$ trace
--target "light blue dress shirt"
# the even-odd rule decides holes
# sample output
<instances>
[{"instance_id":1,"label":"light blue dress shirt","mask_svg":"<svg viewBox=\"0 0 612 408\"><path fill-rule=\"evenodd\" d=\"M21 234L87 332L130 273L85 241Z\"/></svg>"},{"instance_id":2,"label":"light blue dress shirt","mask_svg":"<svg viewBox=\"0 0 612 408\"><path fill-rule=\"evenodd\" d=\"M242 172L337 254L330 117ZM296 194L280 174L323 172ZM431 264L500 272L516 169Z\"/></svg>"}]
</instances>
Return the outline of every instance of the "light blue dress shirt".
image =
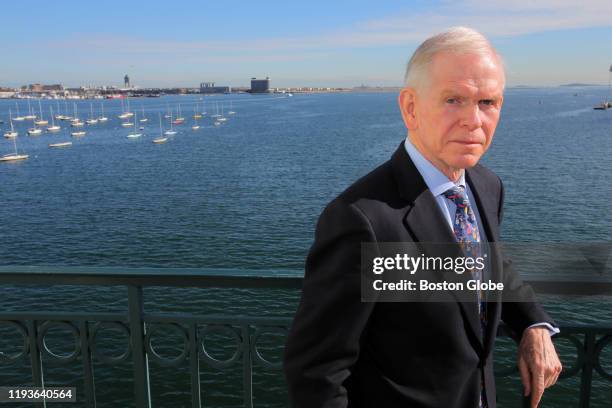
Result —
<instances>
[{"instance_id":1,"label":"light blue dress shirt","mask_svg":"<svg viewBox=\"0 0 612 408\"><path fill-rule=\"evenodd\" d=\"M478 209L475 204L475 200L469 187L465 181L465 172L463 172L457 182L452 181L420 153L417 149L411 142L409 138L406 138L404 145L407 152L415 166L423 178L428 188L433 195L441 211L449 226L451 233L453 230L453 223L456 206L453 201L446 198L443 193L449 189L458 186L464 187L467 194L467 201L474 212L479 229L480 235L482 240L486 242L487 238ZM537 323L528 327L546 326L551 335L557 334L561 331L548 323Z\"/></svg>"}]
</instances>

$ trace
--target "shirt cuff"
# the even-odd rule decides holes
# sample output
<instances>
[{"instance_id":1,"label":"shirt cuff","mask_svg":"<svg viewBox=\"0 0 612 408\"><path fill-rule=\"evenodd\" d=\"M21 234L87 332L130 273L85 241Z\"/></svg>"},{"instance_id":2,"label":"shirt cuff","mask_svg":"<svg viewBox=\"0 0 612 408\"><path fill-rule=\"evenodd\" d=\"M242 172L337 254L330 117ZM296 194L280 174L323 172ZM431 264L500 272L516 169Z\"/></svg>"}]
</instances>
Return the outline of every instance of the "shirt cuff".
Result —
<instances>
[{"instance_id":1,"label":"shirt cuff","mask_svg":"<svg viewBox=\"0 0 612 408\"><path fill-rule=\"evenodd\" d=\"M550 336L552 336L560 333L560 329L552 326L551 324L544 322L540 322L542 323L537 323L527 327L528 328L530 328L544 326L548 329Z\"/></svg>"}]
</instances>

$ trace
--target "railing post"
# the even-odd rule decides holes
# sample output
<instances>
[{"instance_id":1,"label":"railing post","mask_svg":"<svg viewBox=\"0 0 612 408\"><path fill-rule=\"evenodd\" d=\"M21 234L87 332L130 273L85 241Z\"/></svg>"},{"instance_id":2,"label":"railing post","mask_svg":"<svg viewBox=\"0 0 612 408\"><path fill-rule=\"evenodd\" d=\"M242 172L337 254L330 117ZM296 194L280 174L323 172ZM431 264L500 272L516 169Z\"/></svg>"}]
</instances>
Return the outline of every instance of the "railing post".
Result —
<instances>
[{"instance_id":1,"label":"railing post","mask_svg":"<svg viewBox=\"0 0 612 408\"><path fill-rule=\"evenodd\" d=\"M144 311L143 295L141 286L128 285L128 314L130 329L130 339L132 347L133 356L134 378L135 404L137 408L151 408L148 359L145 350L145 327L143 319Z\"/></svg>"},{"instance_id":2,"label":"railing post","mask_svg":"<svg viewBox=\"0 0 612 408\"><path fill-rule=\"evenodd\" d=\"M253 408L252 380L252 366L251 341L249 325L244 323L241 327L241 332L243 352L243 381L244 403L244 408Z\"/></svg>"},{"instance_id":3,"label":"railing post","mask_svg":"<svg viewBox=\"0 0 612 408\"><path fill-rule=\"evenodd\" d=\"M81 321L79 326L81 345L81 352L83 363L84 383L85 403L87 408L96 408L94 376L91 351L89 343L89 326L87 321Z\"/></svg>"},{"instance_id":4,"label":"railing post","mask_svg":"<svg viewBox=\"0 0 612 408\"><path fill-rule=\"evenodd\" d=\"M590 404L591 391L592 385L592 376L594 367L595 347L595 334L591 331L587 331L585 335L584 354L584 363L582 368L582 372L580 388L580 397L579 408L588 408Z\"/></svg>"},{"instance_id":5,"label":"railing post","mask_svg":"<svg viewBox=\"0 0 612 408\"><path fill-rule=\"evenodd\" d=\"M30 344L30 358L32 370L33 387L44 387L44 379L41 355L38 343L38 339L37 320L29 320L27 323L27 327ZM46 403L44 401L40 403L35 403L37 406L46 407Z\"/></svg>"},{"instance_id":6,"label":"railing post","mask_svg":"<svg viewBox=\"0 0 612 408\"><path fill-rule=\"evenodd\" d=\"M200 408L201 406L200 372L199 357L199 346L197 334L197 324L194 323L189 326L190 361L191 383L192 408Z\"/></svg>"}]
</instances>

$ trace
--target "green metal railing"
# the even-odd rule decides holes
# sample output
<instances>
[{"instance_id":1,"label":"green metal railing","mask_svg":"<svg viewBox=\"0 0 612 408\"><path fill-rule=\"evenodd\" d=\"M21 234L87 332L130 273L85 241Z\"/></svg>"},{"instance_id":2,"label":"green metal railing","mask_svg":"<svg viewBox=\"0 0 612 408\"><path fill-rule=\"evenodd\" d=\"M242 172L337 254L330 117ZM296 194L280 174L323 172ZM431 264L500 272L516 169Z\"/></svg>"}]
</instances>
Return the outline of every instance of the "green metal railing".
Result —
<instances>
[{"instance_id":1,"label":"green metal railing","mask_svg":"<svg viewBox=\"0 0 612 408\"><path fill-rule=\"evenodd\" d=\"M128 307L126 313L98 313L0 312L0 323L14 328L23 337L23 346L19 352L8 354L0 352L0 364L29 357L32 373L33 386L43 386L43 356L67 363L81 358L83 372L85 407L96 407L93 360L112 365L131 359L133 367L135 405L139 408L151 408L149 360L164 366L178 366L188 361L190 366L192 407L201 407L200 370L201 361L218 370L242 364L243 407L253 407L252 377L254 365L273 370L281 370L281 363L267 360L258 349L258 340L265 334L286 334L291 322L291 318L248 316L200 315L181 313L148 313L144 311L143 288L157 286L172 287L219 288L301 289L302 279L293 273L235 270L149 269L107 269L79 268L1 267L0 272L0 285L61 285L126 286L128 295ZM574 326L563 326L560 338L565 338L576 347L576 359L572 367L564 367L561 379L581 374L580 408L589 407L593 372L612 382L612 374L605 369L600 360L603 351L612 341L612 327ZM175 331L183 339L183 349L177 357L166 358L158 354L152 345L152 338L161 327ZM118 356L107 356L96 349L96 337L102 330L121 331L129 340L126 350ZM46 346L45 335L56 326L68 330L74 337L74 350L68 355L56 355ZM213 357L206 348L204 339L213 333L229 335L235 342L235 350L229 358L221 360ZM585 294L585 288L568 281L560 287L558 283L554 285L555 291L566 294L577 288L581 294ZM550 286L547 281L529 281L535 288L545 292ZM516 373L516 366L496 373L499 377ZM602 291L602 287L596 287L597 294L612 293L611 287ZM505 336L511 334L502 326L498 335Z\"/></svg>"}]
</instances>

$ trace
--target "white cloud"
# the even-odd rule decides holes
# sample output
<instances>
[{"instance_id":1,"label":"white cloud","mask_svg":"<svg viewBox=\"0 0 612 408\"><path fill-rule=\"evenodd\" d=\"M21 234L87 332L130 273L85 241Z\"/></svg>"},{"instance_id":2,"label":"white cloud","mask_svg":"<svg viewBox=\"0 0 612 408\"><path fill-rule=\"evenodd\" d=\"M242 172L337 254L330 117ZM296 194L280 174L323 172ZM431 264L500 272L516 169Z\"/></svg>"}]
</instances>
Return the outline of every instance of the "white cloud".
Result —
<instances>
[{"instance_id":1,"label":"white cloud","mask_svg":"<svg viewBox=\"0 0 612 408\"><path fill-rule=\"evenodd\" d=\"M500 0L464 0L443 3L434 9L416 14L367 21L332 32L321 33L317 35L293 37L241 39L235 40L213 39L205 41L158 41L135 37L88 36L84 35L48 44L53 50L93 50L104 57L108 55L163 55L167 58L182 58L199 53L207 54L200 59L210 62L250 62L256 59L273 61L317 58L320 50L367 48L416 44L431 34L454 25L469 25L490 36L517 36L546 31L605 26L612 26L612 1L595 1L543 0L539 1L517 0L510 1ZM300 57L298 53L311 52Z\"/></svg>"},{"instance_id":2,"label":"white cloud","mask_svg":"<svg viewBox=\"0 0 612 408\"><path fill-rule=\"evenodd\" d=\"M612 26L612 1L526 0L449 0L423 11L377 19L366 20L350 25L344 25L339 21L338 29L318 32L311 35L275 37L258 37L256 27L251 30L248 37L229 40L221 37L189 41L160 41L135 35L114 36L85 32L59 40L19 45L22 52L33 52L45 59L47 66L64 66L68 60L76 67L87 67L87 72L122 70L127 67L154 72L159 69L178 77L184 68L206 73L244 75L244 68L257 69L288 64L293 72L313 78L322 72L328 72L331 67L340 71L352 55L365 55L353 51L359 49L368 50L369 55L382 55L371 52L386 47L401 47L403 56L429 35L454 25L467 25L477 29L494 40L550 31ZM380 67L366 67L361 64L352 69L357 75L366 76L374 70L380 73ZM390 63L398 63L402 55Z\"/></svg>"}]
</instances>

